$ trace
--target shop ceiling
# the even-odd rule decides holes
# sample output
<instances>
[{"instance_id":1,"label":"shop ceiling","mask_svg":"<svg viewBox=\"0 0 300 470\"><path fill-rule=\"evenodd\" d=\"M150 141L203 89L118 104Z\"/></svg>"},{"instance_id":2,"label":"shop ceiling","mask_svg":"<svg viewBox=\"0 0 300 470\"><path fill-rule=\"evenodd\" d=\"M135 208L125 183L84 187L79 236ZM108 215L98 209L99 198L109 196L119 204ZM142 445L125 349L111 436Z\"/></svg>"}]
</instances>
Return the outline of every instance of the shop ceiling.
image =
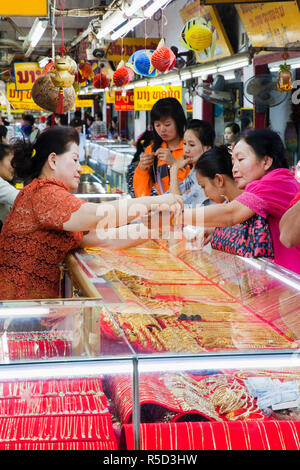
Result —
<instances>
[{"instance_id":1,"label":"shop ceiling","mask_svg":"<svg viewBox=\"0 0 300 470\"><path fill-rule=\"evenodd\" d=\"M13 61L20 60L36 60L39 56L43 56L51 54L51 45L53 34L52 27L49 20L45 33L30 55L30 58L25 58L24 42L29 33L35 18L32 16L1 16L1 5L0 8L0 67L9 66ZM63 19L64 43L69 44L77 37L80 32L85 30L93 19L101 19L106 12L110 9L118 8L118 0L65 0L62 2L58 0L51 0L51 4L55 6L54 22L57 33L54 43L57 51L62 44L61 27L61 19ZM60 13L62 3L64 7L63 17ZM23 14L26 15L26 6Z\"/></svg>"}]
</instances>

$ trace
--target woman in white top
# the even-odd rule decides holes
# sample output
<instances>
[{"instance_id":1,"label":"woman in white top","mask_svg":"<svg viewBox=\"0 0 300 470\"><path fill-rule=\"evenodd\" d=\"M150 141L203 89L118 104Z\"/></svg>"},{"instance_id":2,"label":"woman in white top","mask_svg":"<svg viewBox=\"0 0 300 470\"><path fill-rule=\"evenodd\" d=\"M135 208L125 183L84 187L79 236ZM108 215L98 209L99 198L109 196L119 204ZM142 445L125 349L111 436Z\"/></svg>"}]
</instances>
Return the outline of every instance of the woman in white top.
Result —
<instances>
[{"instance_id":1,"label":"woman in white top","mask_svg":"<svg viewBox=\"0 0 300 470\"><path fill-rule=\"evenodd\" d=\"M14 171L11 165L11 161L13 157L13 154L9 145L5 144L0 144L0 227L6 218L11 208L18 193L17 189L9 183L13 179L14 175Z\"/></svg>"}]
</instances>

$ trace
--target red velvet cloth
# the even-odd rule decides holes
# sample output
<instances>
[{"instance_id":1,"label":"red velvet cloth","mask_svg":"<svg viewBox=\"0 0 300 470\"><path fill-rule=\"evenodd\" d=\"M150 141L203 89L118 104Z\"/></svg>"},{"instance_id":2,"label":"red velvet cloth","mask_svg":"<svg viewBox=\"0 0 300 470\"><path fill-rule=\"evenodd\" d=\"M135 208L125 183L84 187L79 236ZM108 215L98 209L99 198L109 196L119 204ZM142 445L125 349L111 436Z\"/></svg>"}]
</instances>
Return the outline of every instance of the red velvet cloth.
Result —
<instances>
[{"instance_id":1,"label":"red velvet cloth","mask_svg":"<svg viewBox=\"0 0 300 470\"><path fill-rule=\"evenodd\" d=\"M236 421L234 422L199 422L177 423L157 423L141 424L140 430L141 434L141 450L300 450L300 422L294 421ZM124 425L122 429L124 439L127 450L134 450L134 434L132 425Z\"/></svg>"}]
</instances>

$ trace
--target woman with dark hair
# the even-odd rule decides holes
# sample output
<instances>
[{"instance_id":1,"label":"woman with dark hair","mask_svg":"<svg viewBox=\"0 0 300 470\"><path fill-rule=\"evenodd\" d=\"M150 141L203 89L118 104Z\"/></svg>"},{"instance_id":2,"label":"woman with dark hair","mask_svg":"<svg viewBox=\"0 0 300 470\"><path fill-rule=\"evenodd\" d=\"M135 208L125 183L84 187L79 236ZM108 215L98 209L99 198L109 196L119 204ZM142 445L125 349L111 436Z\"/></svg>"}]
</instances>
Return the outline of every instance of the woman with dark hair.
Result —
<instances>
[{"instance_id":1,"label":"woman with dark hair","mask_svg":"<svg viewBox=\"0 0 300 470\"><path fill-rule=\"evenodd\" d=\"M240 132L240 127L237 123L231 122L225 126L224 133L224 142L226 146L231 149L232 147L238 139Z\"/></svg>"},{"instance_id":2,"label":"woman with dark hair","mask_svg":"<svg viewBox=\"0 0 300 470\"><path fill-rule=\"evenodd\" d=\"M174 98L167 98L156 101L151 111L151 124L153 128L153 143L146 148L145 153L141 155L139 163L134 174L133 184L136 197L150 195L153 185L160 195L169 190L170 185L169 172L169 167L173 164L174 160L183 156L183 137L186 124L186 118L182 107L178 100ZM179 182L184 180L190 169L183 168L178 171Z\"/></svg>"},{"instance_id":3,"label":"woman with dark hair","mask_svg":"<svg viewBox=\"0 0 300 470\"><path fill-rule=\"evenodd\" d=\"M282 216L297 193L299 184L288 169L288 163L286 159L283 142L278 134L268 129L251 131L242 137L234 147L232 156L233 168L233 176L239 190L244 191L227 204L217 204L206 207L201 207L194 209L186 209L184 213L185 224L196 225L200 223L206 227L229 227L246 221L256 214L267 219L271 234L275 263L300 274L300 251L295 248L286 248L280 241L279 223Z\"/></svg>"},{"instance_id":4,"label":"woman with dark hair","mask_svg":"<svg viewBox=\"0 0 300 470\"><path fill-rule=\"evenodd\" d=\"M14 156L12 163L16 175L28 183L19 193L3 226L0 238L0 299L21 299L56 298L60 296L60 266L69 252L81 246L96 246L119 248L135 245L148 239L148 228L143 224L126 224L153 209L153 203L158 210L162 204L169 206L175 203L174 211L178 209L179 199L171 195L143 198L139 199L138 212L135 208L135 200L124 200L98 204L82 201L70 192L76 190L80 181L81 167L79 163L79 135L73 127L54 126L42 132L34 145L21 139L14 144ZM135 230L138 225L140 230Z\"/></svg>"},{"instance_id":5,"label":"woman with dark hair","mask_svg":"<svg viewBox=\"0 0 300 470\"><path fill-rule=\"evenodd\" d=\"M193 207L202 204L206 205L210 203L209 199L202 189L198 184L195 169L195 165L198 160L202 158L203 153L210 149L214 146L215 136L215 131L209 122L203 120L193 119L189 123L184 135L183 145L184 155L173 162L170 169L170 192L177 194L181 194L184 204ZM192 168L190 172L184 180L180 184L178 180L178 174L180 169L188 167Z\"/></svg>"},{"instance_id":6,"label":"woman with dark hair","mask_svg":"<svg viewBox=\"0 0 300 470\"><path fill-rule=\"evenodd\" d=\"M7 128L5 125L0 125L0 143L5 144L7 144L8 143L7 138L8 129Z\"/></svg>"},{"instance_id":7,"label":"woman with dark hair","mask_svg":"<svg viewBox=\"0 0 300 470\"><path fill-rule=\"evenodd\" d=\"M151 143L153 139L153 132L147 129L138 139L136 143L136 151L132 160L130 164L127 169L126 179L127 185L127 192L135 199L135 194L133 186L133 179L134 173L139 163L141 154L143 154L145 150ZM151 195L158 194L152 188Z\"/></svg>"},{"instance_id":8,"label":"woman with dark hair","mask_svg":"<svg viewBox=\"0 0 300 470\"><path fill-rule=\"evenodd\" d=\"M11 165L11 161L13 157L13 153L9 145L4 144L0 144L0 224L2 225L8 214L10 210L19 191L15 187L10 184L14 176L14 171Z\"/></svg>"}]
</instances>

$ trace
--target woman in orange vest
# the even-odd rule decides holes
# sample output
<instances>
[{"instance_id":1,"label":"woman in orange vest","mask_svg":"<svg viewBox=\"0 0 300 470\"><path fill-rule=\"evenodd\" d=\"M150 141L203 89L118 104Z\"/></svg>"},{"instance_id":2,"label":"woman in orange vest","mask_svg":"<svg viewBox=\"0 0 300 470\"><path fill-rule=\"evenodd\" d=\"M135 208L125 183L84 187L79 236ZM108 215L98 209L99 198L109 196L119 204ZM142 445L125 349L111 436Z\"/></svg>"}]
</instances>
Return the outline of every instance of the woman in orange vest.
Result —
<instances>
[{"instance_id":1,"label":"woman in orange vest","mask_svg":"<svg viewBox=\"0 0 300 470\"><path fill-rule=\"evenodd\" d=\"M136 197L150 196L153 185L160 195L169 190L170 185L169 168L175 159L183 156L183 136L186 123L186 118L182 107L178 100L174 98L165 98L157 101L154 105L151 111L151 121L153 129L153 142L145 149L145 153L141 156L140 161L135 171L133 179L133 185ZM189 168L184 168L178 171L178 179L180 182L185 179L190 170Z\"/></svg>"}]
</instances>

